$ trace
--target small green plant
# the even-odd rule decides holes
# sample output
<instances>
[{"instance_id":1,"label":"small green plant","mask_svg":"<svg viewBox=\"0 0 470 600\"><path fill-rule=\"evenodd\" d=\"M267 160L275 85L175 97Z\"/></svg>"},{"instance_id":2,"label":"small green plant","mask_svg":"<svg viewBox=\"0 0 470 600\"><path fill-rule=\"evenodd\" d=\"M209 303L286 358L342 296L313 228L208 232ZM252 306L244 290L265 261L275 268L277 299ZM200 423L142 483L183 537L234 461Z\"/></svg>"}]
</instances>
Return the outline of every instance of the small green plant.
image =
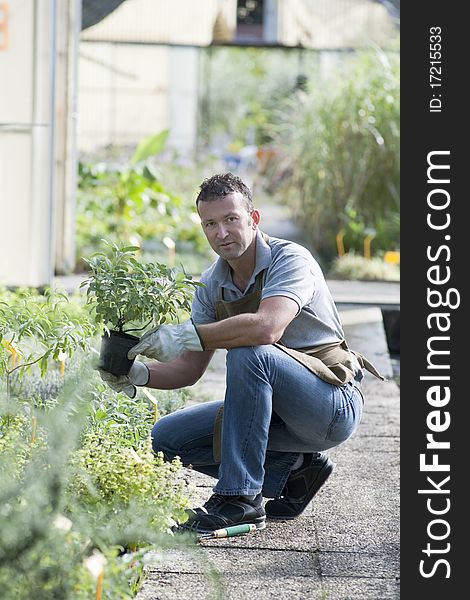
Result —
<instances>
[{"instance_id":1,"label":"small green plant","mask_svg":"<svg viewBox=\"0 0 470 600\"><path fill-rule=\"evenodd\" d=\"M10 396L11 374L18 372L22 375L34 365L38 365L43 377L50 366L50 360L58 361L71 356L80 348L88 350L90 339L94 333L94 327L87 312L69 308L69 298L65 292L47 289L42 296L31 290L24 290L17 293L3 292L0 296L0 374L5 376L7 384L7 395Z\"/></svg>"},{"instance_id":2,"label":"small green plant","mask_svg":"<svg viewBox=\"0 0 470 600\"><path fill-rule=\"evenodd\" d=\"M175 520L185 520L184 509L190 501L184 493L184 482L180 476L178 463L165 463L151 452L148 435L132 443L111 425L105 427L88 417L90 413L90 393L94 388L93 380L84 376L86 367L72 377L66 377L60 397L36 413L37 429L33 429L27 404L13 400L7 401L0 390L0 584L1 598L26 598L75 600L133 598L141 582L147 552L186 543L167 532ZM91 562L97 562L104 575L102 595L98 594L97 575L91 567Z\"/></svg>"},{"instance_id":3,"label":"small green plant","mask_svg":"<svg viewBox=\"0 0 470 600\"><path fill-rule=\"evenodd\" d=\"M120 332L143 330L151 324L158 325L178 318L182 311L189 311L191 299L190 289L200 284L193 281L183 273L159 263L141 263L135 257L140 247L132 246L119 247L115 244L103 240L110 251L110 256L103 252L96 253L86 262L89 268L89 277L82 282L81 287L87 287L88 302L91 306L96 323L104 326L107 331L111 329Z\"/></svg>"},{"instance_id":4,"label":"small green plant","mask_svg":"<svg viewBox=\"0 0 470 600\"><path fill-rule=\"evenodd\" d=\"M129 445L136 447L144 440L148 439L150 431L155 421L155 405L142 393L138 393L133 399L123 393L117 394L107 386L96 376L96 385L91 392L90 412L88 419L90 426L99 428L103 433L107 428L120 444ZM189 392L185 389L178 390L153 390L152 396L156 397L157 407L157 415L163 416L185 406Z\"/></svg>"},{"instance_id":5,"label":"small green plant","mask_svg":"<svg viewBox=\"0 0 470 600\"><path fill-rule=\"evenodd\" d=\"M184 522L187 516L183 509L188 508L188 498L184 494L185 481L176 477L182 466L178 458L171 463L165 462L161 453L155 455L152 450L149 436L133 446L123 445L118 430L94 428L84 432L80 447L72 456L71 468L76 474L72 481L70 490L74 497L90 507L100 504L112 509L116 520L121 512L132 505L136 510L140 508L153 515L147 525L168 533L177 522Z\"/></svg>"}]
</instances>

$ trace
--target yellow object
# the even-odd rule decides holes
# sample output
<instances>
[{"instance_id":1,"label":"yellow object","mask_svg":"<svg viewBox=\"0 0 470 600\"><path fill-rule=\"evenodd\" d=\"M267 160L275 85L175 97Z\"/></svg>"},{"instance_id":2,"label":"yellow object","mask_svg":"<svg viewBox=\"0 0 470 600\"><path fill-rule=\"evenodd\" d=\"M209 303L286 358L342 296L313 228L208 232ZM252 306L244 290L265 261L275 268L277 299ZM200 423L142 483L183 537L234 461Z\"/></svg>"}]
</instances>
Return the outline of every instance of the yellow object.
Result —
<instances>
[{"instance_id":1,"label":"yellow object","mask_svg":"<svg viewBox=\"0 0 470 600\"><path fill-rule=\"evenodd\" d=\"M396 251L387 251L384 255L384 261L390 264L400 264L400 252Z\"/></svg>"},{"instance_id":2,"label":"yellow object","mask_svg":"<svg viewBox=\"0 0 470 600\"><path fill-rule=\"evenodd\" d=\"M158 402L156 398L145 388L142 388L143 392L152 403L154 406L154 423L158 420L159 416L158 407Z\"/></svg>"},{"instance_id":3,"label":"yellow object","mask_svg":"<svg viewBox=\"0 0 470 600\"><path fill-rule=\"evenodd\" d=\"M2 344L11 354L12 367L15 368L14 367L21 365L21 360L22 356L15 345L9 340L4 339L3 341L2 339Z\"/></svg>"},{"instance_id":4,"label":"yellow object","mask_svg":"<svg viewBox=\"0 0 470 600\"><path fill-rule=\"evenodd\" d=\"M337 246L338 254L340 257L344 255L345 254L345 250L343 240L345 234L345 230L343 228L336 236L336 242Z\"/></svg>"},{"instance_id":5,"label":"yellow object","mask_svg":"<svg viewBox=\"0 0 470 600\"><path fill-rule=\"evenodd\" d=\"M96 593L96 600L101 600L102 596L103 584L104 574L104 570L103 568L101 572L99 575L97 580Z\"/></svg>"},{"instance_id":6,"label":"yellow object","mask_svg":"<svg viewBox=\"0 0 470 600\"><path fill-rule=\"evenodd\" d=\"M0 50L8 50L9 46L9 3L5 0L4 2L0 2Z\"/></svg>"},{"instance_id":7,"label":"yellow object","mask_svg":"<svg viewBox=\"0 0 470 600\"><path fill-rule=\"evenodd\" d=\"M373 238L374 240L375 235L371 234L367 235L364 241L364 256L367 260L371 258L371 245Z\"/></svg>"}]
</instances>

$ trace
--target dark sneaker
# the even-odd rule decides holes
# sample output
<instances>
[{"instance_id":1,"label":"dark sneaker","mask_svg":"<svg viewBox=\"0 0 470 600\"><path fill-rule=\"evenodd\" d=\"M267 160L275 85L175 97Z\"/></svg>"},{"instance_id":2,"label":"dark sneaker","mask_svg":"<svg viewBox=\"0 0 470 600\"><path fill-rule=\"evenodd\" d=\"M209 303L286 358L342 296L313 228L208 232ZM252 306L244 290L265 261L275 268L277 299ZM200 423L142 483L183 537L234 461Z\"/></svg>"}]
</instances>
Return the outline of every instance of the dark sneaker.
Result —
<instances>
[{"instance_id":1,"label":"dark sneaker","mask_svg":"<svg viewBox=\"0 0 470 600\"><path fill-rule=\"evenodd\" d=\"M334 464L327 456L315 454L305 454L303 463L301 467L291 473L287 481L281 498L268 501L265 506L267 518L275 520L288 520L296 518L302 513L333 471Z\"/></svg>"},{"instance_id":2,"label":"dark sneaker","mask_svg":"<svg viewBox=\"0 0 470 600\"><path fill-rule=\"evenodd\" d=\"M266 514L263 505L263 498L261 492L253 499L248 496L226 496L217 494L213 494L205 504L201 507L187 511L189 515L188 521L183 524L180 529L187 531L194 531L200 533L209 533L215 530L236 525L252 523L256 525L257 529L261 529L265 528Z\"/></svg>"}]
</instances>

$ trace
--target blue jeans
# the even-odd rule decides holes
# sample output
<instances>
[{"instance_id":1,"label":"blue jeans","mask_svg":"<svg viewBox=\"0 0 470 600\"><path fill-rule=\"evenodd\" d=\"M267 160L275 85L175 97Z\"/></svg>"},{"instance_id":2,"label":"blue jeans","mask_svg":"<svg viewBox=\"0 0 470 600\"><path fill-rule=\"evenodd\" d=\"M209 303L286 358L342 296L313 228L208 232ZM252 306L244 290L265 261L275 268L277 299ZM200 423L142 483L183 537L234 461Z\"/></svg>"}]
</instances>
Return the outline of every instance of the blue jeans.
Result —
<instances>
[{"instance_id":1,"label":"blue jeans","mask_svg":"<svg viewBox=\"0 0 470 600\"><path fill-rule=\"evenodd\" d=\"M215 464L213 456L213 433L215 417L223 401L214 401L182 409L161 418L152 429L153 450L162 452L168 461L178 455L185 466L192 465L194 469L218 479L213 492L226 495L252 495L262 492L265 497L277 498L281 495L290 472L300 453L325 451L347 440L355 431L361 420L363 399L359 387L362 371L356 376L356 380L339 387L325 382L284 352L271 345L233 348L227 352L226 388L222 434L221 464Z\"/></svg>"}]
</instances>

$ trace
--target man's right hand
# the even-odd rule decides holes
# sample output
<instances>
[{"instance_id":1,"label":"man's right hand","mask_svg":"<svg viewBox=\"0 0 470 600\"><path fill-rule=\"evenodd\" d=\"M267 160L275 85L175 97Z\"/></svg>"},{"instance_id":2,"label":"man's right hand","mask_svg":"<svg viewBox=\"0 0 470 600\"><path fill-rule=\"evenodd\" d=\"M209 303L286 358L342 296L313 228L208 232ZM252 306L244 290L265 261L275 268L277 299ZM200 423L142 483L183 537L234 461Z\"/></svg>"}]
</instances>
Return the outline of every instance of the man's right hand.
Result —
<instances>
[{"instance_id":1,"label":"man's right hand","mask_svg":"<svg viewBox=\"0 0 470 600\"><path fill-rule=\"evenodd\" d=\"M124 392L129 398L134 398L136 394L136 386L144 386L148 384L150 377L150 373L148 367L143 362L135 361L127 375L117 376L102 369L98 368L101 378L110 388L117 392Z\"/></svg>"}]
</instances>

